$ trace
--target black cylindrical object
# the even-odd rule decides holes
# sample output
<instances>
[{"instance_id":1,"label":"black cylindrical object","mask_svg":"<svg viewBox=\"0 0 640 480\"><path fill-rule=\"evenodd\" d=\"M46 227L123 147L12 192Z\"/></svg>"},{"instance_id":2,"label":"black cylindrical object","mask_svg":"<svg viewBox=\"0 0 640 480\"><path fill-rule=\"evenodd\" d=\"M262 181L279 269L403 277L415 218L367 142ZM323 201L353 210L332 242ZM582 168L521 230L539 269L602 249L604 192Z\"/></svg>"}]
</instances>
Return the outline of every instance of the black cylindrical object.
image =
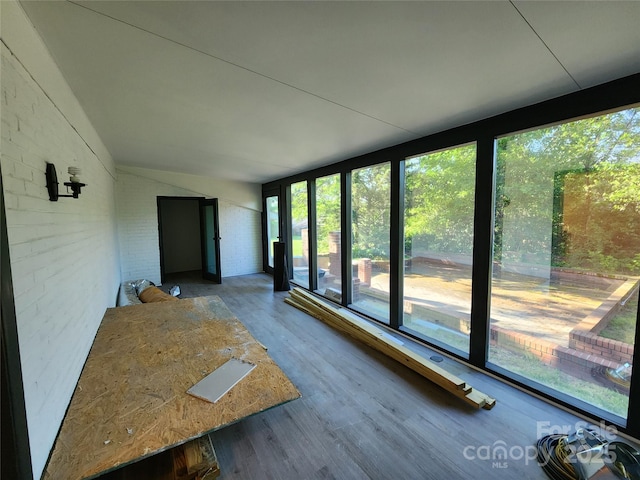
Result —
<instances>
[{"instance_id":1,"label":"black cylindrical object","mask_svg":"<svg viewBox=\"0 0 640 480\"><path fill-rule=\"evenodd\" d=\"M289 275L289 271L287 263L286 246L286 242L273 242L274 250L274 291L290 291Z\"/></svg>"}]
</instances>

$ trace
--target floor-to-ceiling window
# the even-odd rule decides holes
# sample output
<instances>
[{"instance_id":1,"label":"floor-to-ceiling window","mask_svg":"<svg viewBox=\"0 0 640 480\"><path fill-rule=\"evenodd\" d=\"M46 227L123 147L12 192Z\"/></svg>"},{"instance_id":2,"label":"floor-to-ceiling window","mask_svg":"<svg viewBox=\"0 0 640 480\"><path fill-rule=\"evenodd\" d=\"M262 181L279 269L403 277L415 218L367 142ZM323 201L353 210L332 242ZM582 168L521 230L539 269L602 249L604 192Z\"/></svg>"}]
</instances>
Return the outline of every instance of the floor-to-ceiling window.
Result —
<instances>
[{"instance_id":1,"label":"floor-to-ceiling window","mask_svg":"<svg viewBox=\"0 0 640 480\"><path fill-rule=\"evenodd\" d=\"M315 179L316 203L316 223L317 267L317 288L319 293L339 302L342 296L341 261L341 186L339 173Z\"/></svg>"},{"instance_id":2,"label":"floor-to-ceiling window","mask_svg":"<svg viewBox=\"0 0 640 480\"><path fill-rule=\"evenodd\" d=\"M293 280L337 302L417 338L585 414L610 421L635 436L640 435L640 413L631 405L640 400L640 382L630 382L640 363L634 356L640 275L640 113L637 81L624 80L508 113L266 184L262 193L289 189L285 211L291 214L284 237L292 239Z\"/></svg>"},{"instance_id":3,"label":"floor-to-ceiling window","mask_svg":"<svg viewBox=\"0 0 640 480\"><path fill-rule=\"evenodd\" d=\"M476 147L472 144L418 156L405 160L404 228L403 326L416 334L466 353L469 349L471 301Z\"/></svg>"},{"instance_id":4,"label":"floor-to-ceiling window","mask_svg":"<svg viewBox=\"0 0 640 480\"><path fill-rule=\"evenodd\" d=\"M390 163L384 163L379 165L353 170L352 175L351 197L352 213L352 304L358 308L387 323L389 322L390 264Z\"/></svg>"},{"instance_id":5,"label":"floor-to-ceiling window","mask_svg":"<svg viewBox=\"0 0 640 480\"><path fill-rule=\"evenodd\" d=\"M640 109L634 108L506 136L497 140L493 267L491 303L490 362L521 376L579 399L621 417L626 417L634 342L640 274Z\"/></svg>"},{"instance_id":6,"label":"floor-to-ceiling window","mask_svg":"<svg viewBox=\"0 0 640 480\"><path fill-rule=\"evenodd\" d=\"M291 232L292 272L292 277L295 282L305 287L309 287L309 246L308 223L308 205L307 182L303 181L291 184Z\"/></svg>"}]
</instances>

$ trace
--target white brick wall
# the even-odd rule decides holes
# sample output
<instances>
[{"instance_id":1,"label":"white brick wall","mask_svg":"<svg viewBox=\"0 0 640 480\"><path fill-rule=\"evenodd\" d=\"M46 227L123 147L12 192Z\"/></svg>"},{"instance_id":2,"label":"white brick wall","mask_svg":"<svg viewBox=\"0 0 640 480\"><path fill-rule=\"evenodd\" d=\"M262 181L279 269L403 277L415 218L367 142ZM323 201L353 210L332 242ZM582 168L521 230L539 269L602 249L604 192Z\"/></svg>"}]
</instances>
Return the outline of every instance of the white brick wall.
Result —
<instances>
[{"instance_id":1,"label":"white brick wall","mask_svg":"<svg viewBox=\"0 0 640 480\"><path fill-rule=\"evenodd\" d=\"M96 142L97 135L85 117L77 116L81 109L62 80L60 73L19 7L13 3L2 2L3 28L3 43L0 47L2 60L0 85L2 155L1 162L16 313L32 462L35 479L40 477L105 309L114 305L120 280L116 233L114 192L115 168L103 145ZM57 202L49 202L45 179L46 161L56 163L60 183L65 181L67 167L73 165L82 168L82 178L88 185L78 199L62 198ZM54 80L58 82L53 90L64 93L63 97L56 97L49 88ZM38 64L37 73L24 66ZM51 98L65 98L56 104ZM92 132L86 137L77 132Z\"/></svg>"},{"instance_id":2,"label":"white brick wall","mask_svg":"<svg viewBox=\"0 0 640 480\"><path fill-rule=\"evenodd\" d=\"M223 277L262 272L261 213L256 211L228 204L220 200L219 205L220 216L221 256L221 269Z\"/></svg>"},{"instance_id":3,"label":"white brick wall","mask_svg":"<svg viewBox=\"0 0 640 480\"><path fill-rule=\"evenodd\" d=\"M262 198L261 194L262 188L260 184L221 179L208 176L196 175L120 165L118 165L118 170L128 173L141 176L162 183L173 185L191 191L199 192L207 198L218 198L231 204L257 211L261 211Z\"/></svg>"},{"instance_id":4,"label":"white brick wall","mask_svg":"<svg viewBox=\"0 0 640 480\"><path fill-rule=\"evenodd\" d=\"M189 190L118 169L117 190L118 233L121 258L121 275L124 280L144 278L160 284L160 264L157 201L157 196L173 196L204 197L209 196L193 190ZM221 271L223 277L254 273L262 271L261 237L261 227L260 212L228 203L219 199L220 234L221 238ZM143 172L143 168L136 171Z\"/></svg>"}]
</instances>

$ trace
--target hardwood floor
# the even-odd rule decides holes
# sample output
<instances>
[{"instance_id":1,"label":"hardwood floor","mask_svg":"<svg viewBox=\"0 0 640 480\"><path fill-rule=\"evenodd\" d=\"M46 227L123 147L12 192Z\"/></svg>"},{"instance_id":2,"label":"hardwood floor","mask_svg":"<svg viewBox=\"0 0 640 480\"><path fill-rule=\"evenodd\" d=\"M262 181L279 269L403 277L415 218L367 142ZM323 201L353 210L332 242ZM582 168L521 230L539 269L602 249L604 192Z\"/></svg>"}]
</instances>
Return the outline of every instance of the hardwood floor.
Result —
<instances>
[{"instance_id":1,"label":"hardwood floor","mask_svg":"<svg viewBox=\"0 0 640 480\"><path fill-rule=\"evenodd\" d=\"M269 354L302 392L302 398L247 419L211 434L220 465L222 479L405 479L504 478L547 479L533 457L533 444L546 427L557 425L573 428L580 419L531 396L447 358L440 365L462 378L474 387L498 400L493 410L476 410L398 363L339 333L323 323L284 303L287 292L273 292L272 277L262 274L225 278L221 285L202 282L192 275L168 276L162 288L166 290L178 283L184 296L218 295L257 339L267 347ZM411 348L429 357L434 352L399 336Z\"/></svg>"}]
</instances>

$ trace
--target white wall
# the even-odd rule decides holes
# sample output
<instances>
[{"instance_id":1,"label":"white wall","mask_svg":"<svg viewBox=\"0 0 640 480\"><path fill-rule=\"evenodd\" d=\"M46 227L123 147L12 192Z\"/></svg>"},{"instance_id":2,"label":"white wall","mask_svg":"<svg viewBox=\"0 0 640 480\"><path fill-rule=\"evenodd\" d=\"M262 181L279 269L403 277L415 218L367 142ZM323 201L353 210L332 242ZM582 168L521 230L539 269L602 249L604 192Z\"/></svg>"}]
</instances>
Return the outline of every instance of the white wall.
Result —
<instances>
[{"instance_id":1,"label":"white wall","mask_svg":"<svg viewBox=\"0 0 640 480\"><path fill-rule=\"evenodd\" d=\"M120 280L114 202L115 168L111 158L20 6L15 1L2 1L1 88L0 92L2 153L1 162L17 323L33 471L36 479L40 477L95 335L106 308L114 305ZM60 183L65 181L67 166L80 166L87 185L79 199L62 198L57 202L49 202L45 179L46 162L55 162Z\"/></svg>"},{"instance_id":2,"label":"white wall","mask_svg":"<svg viewBox=\"0 0 640 480\"><path fill-rule=\"evenodd\" d=\"M145 278L155 283L160 283L160 264L157 201L157 196L197 196L216 197L215 192L202 192L197 190L200 184L194 181L194 189L190 190L143 176L145 169L136 169L137 174L130 173L129 169L125 170L118 169L117 192L118 231L121 256L121 275L124 280L131 280ZM238 206L219 198L219 209L221 245L221 272L223 277L254 273L262 271L261 235L261 213L255 210ZM172 175L167 172L167 180ZM156 176L157 170L150 173Z\"/></svg>"},{"instance_id":3,"label":"white wall","mask_svg":"<svg viewBox=\"0 0 640 480\"><path fill-rule=\"evenodd\" d=\"M261 184L241 182L202 176L163 171L118 165L118 170L162 182L189 190L196 191L209 198L217 198L231 204L257 211L261 211Z\"/></svg>"}]
</instances>

